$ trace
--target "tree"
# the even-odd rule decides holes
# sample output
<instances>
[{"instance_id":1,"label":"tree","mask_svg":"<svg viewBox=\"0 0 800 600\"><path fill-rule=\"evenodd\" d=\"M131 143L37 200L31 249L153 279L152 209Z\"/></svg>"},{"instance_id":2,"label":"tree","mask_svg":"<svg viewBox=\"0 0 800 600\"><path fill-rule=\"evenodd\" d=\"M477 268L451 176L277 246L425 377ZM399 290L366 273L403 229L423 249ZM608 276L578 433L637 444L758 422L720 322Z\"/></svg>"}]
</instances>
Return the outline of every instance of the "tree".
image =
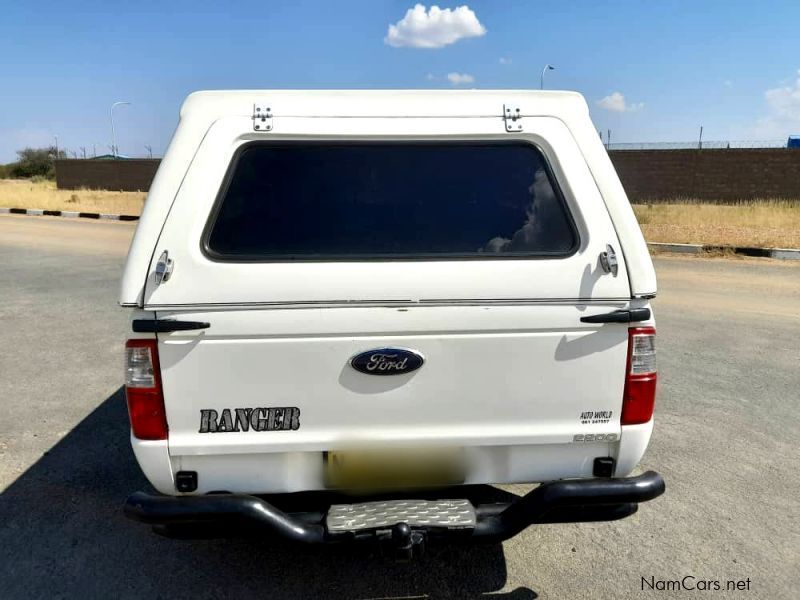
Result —
<instances>
[{"instance_id":1,"label":"tree","mask_svg":"<svg viewBox=\"0 0 800 600\"><path fill-rule=\"evenodd\" d=\"M52 146L45 148L26 148L17 152L18 158L17 162L9 165L9 172L12 177L17 178L28 178L36 176L40 176L53 179L55 175L54 161L56 158L56 148ZM59 149L57 158L62 159L66 158L66 152Z\"/></svg>"}]
</instances>

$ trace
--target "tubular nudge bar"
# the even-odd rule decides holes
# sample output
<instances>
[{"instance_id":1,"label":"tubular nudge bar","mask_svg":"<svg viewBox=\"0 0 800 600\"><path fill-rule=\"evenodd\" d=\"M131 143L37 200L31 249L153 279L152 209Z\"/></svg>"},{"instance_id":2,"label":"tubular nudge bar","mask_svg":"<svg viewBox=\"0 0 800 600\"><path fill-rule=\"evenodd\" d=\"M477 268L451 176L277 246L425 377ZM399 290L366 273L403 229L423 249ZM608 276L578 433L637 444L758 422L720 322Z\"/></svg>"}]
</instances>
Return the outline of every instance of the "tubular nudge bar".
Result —
<instances>
[{"instance_id":1,"label":"tubular nudge bar","mask_svg":"<svg viewBox=\"0 0 800 600\"><path fill-rule=\"evenodd\" d=\"M665 491L664 479L655 471L648 471L638 476L618 479L606 478L555 481L543 484L511 504L498 514L479 519L473 536L491 541L498 542L514 536L531 524L617 520L634 514L638 509L638 503L654 499Z\"/></svg>"},{"instance_id":2,"label":"tubular nudge bar","mask_svg":"<svg viewBox=\"0 0 800 600\"><path fill-rule=\"evenodd\" d=\"M648 471L636 477L563 480L544 483L522 497L509 503L480 504L474 507L474 526L454 528L443 526L414 526L401 522L371 530L332 532L326 526L326 514L321 512L286 513L258 496L238 494L217 494L197 496L162 496L136 492L126 500L124 511L128 518L153 525L193 525L234 523L260 527L262 531L276 534L291 541L313 544L365 541L388 541L399 551L407 551L410 556L415 546L422 546L427 538L467 542L498 542L511 538L532 524L617 520L637 512L638 503L653 500L665 491L665 482L658 473Z\"/></svg>"}]
</instances>

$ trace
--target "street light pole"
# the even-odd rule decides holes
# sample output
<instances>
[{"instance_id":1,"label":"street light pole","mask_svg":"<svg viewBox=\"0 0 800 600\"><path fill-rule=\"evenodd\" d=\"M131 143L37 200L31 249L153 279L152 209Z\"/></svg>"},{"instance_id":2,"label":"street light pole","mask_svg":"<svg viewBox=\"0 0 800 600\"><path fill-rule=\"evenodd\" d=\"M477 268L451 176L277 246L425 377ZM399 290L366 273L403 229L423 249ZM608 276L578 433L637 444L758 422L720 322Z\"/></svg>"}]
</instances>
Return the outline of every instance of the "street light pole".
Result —
<instances>
[{"instance_id":1,"label":"street light pole","mask_svg":"<svg viewBox=\"0 0 800 600\"><path fill-rule=\"evenodd\" d=\"M123 101L119 101L111 104L110 115L111 126L112 140L112 155L115 159L117 156L117 148L115 135L114 120L113 121L114 108L119 105L130 105L130 102Z\"/></svg>"},{"instance_id":2,"label":"street light pole","mask_svg":"<svg viewBox=\"0 0 800 600\"><path fill-rule=\"evenodd\" d=\"M542 71L540 78L540 89L542 90L544 89L543 84L544 86L544 76L546 71L551 70L555 70L555 67L549 64L546 64Z\"/></svg>"}]
</instances>

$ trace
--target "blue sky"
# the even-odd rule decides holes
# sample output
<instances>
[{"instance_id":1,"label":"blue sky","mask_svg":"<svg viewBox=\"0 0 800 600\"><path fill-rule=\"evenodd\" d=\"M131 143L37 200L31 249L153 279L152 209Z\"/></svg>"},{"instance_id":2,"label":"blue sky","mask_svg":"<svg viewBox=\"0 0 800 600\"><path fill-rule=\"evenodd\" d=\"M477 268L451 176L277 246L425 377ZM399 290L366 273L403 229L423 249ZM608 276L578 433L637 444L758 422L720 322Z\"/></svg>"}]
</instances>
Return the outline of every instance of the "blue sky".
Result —
<instances>
[{"instance_id":1,"label":"blue sky","mask_svg":"<svg viewBox=\"0 0 800 600\"><path fill-rule=\"evenodd\" d=\"M545 76L547 88L579 90L586 96L598 129L613 131L612 142L694 140L702 123L706 140L778 139L800 132L800 1L595 1L475 0L438 4L443 9L469 8L434 15L428 2L419 19L405 18L415 2L391 0L230 2L143 0L132 3L11 0L2 4L0 32L0 162L13 161L17 148L52 144L54 134L69 150L107 152L110 143L109 106L119 99L133 103L116 110L119 151L131 155L146 155L145 144L160 156L173 132L181 100L193 90L237 88L537 88L544 63L557 66ZM399 27L392 37L388 26Z\"/></svg>"}]
</instances>

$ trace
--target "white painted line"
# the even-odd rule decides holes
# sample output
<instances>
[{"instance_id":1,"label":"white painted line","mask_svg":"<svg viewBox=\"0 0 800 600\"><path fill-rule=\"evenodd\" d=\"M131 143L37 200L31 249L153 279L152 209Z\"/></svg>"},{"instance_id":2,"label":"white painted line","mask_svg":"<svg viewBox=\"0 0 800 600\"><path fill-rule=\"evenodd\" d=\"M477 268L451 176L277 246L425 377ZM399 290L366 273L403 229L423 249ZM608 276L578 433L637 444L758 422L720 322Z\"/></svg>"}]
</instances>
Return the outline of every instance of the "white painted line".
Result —
<instances>
[{"instance_id":1,"label":"white painted line","mask_svg":"<svg viewBox=\"0 0 800 600\"><path fill-rule=\"evenodd\" d=\"M43 209L27 209L25 214L32 215L36 215L40 216L44 214L44 213Z\"/></svg>"},{"instance_id":2,"label":"white painted line","mask_svg":"<svg viewBox=\"0 0 800 600\"><path fill-rule=\"evenodd\" d=\"M67 217L76 218L80 215L78 211L62 211L61 216L63 217Z\"/></svg>"},{"instance_id":3,"label":"white painted line","mask_svg":"<svg viewBox=\"0 0 800 600\"><path fill-rule=\"evenodd\" d=\"M101 213L99 218L102 219L115 220L119 220L119 215L113 214L107 214Z\"/></svg>"},{"instance_id":4,"label":"white painted line","mask_svg":"<svg viewBox=\"0 0 800 600\"><path fill-rule=\"evenodd\" d=\"M0 213L6 214L4 213L10 213L10 208L6 208L0 207Z\"/></svg>"}]
</instances>

